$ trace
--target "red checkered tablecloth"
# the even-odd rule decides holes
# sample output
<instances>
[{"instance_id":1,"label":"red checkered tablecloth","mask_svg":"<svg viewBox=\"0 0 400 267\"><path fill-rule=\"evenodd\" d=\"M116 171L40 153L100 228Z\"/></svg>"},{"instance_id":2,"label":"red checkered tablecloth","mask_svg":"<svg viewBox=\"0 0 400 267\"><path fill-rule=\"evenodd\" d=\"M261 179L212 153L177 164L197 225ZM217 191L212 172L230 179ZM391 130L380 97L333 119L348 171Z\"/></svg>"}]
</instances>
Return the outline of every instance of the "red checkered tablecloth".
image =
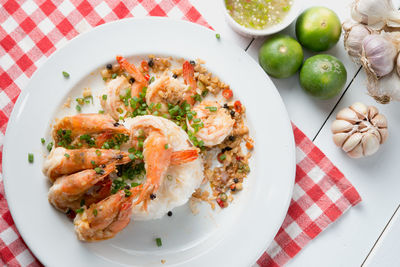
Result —
<instances>
[{"instance_id":1,"label":"red checkered tablecloth","mask_svg":"<svg viewBox=\"0 0 400 267\"><path fill-rule=\"evenodd\" d=\"M76 35L98 25L127 17L158 16L167 16L187 20L210 27L201 15L188 0L128 0L124 1L74 0L69 1L51 0L19 1L13 0L0 0L0 150L2 150L5 131L12 109L21 89L25 87L31 76L47 57ZM351 207L357 204L361 199L354 187L329 160L297 127L293 126L296 144L297 169L292 201L287 215L282 226L270 247L256 263L262 267L271 266L281 266L296 255L304 246ZM33 256L16 229L5 198L2 179L0 185L0 264L11 266L41 266L40 262ZM2 152L0 152L0 163L2 158Z\"/></svg>"}]
</instances>

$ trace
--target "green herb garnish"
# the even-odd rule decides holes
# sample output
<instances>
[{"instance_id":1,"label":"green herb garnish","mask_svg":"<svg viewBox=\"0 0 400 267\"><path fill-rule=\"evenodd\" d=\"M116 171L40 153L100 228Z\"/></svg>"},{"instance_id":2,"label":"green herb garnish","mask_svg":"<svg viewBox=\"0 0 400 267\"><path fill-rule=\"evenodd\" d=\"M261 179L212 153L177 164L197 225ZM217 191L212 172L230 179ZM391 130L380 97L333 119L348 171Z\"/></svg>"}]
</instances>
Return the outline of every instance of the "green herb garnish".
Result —
<instances>
[{"instance_id":1,"label":"green herb garnish","mask_svg":"<svg viewBox=\"0 0 400 267\"><path fill-rule=\"evenodd\" d=\"M33 163L34 161L34 155L32 153L28 153L28 161L29 163Z\"/></svg>"}]
</instances>

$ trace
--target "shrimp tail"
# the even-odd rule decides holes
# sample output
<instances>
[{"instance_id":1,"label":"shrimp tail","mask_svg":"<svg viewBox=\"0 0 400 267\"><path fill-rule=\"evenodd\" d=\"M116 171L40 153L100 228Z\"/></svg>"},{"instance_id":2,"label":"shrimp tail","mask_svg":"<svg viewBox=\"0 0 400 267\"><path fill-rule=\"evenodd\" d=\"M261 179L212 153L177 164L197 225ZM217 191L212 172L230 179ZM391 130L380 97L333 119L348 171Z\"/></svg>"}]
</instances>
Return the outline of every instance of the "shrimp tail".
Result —
<instances>
[{"instance_id":1,"label":"shrimp tail","mask_svg":"<svg viewBox=\"0 0 400 267\"><path fill-rule=\"evenodd\" d=\"M197 84L195 80L194 73L194 68L192 64L191 64L187 61L186 60L183 64L182 69L182 73L185 84L189 85L189 89L188 92L185 93L185 100L191 105L193 105L195 102L194 98L191 96L194 96L196 92Z\"/></svg>"},{"instance_id":2,"label":"shrimp tail","mask_svg":"<svg viewBox=\"0 0 400 267\"><path fill-rule=\"evenodd\" d=\"M135 65L128 62L127 59L121 56L116 56L116 59L119 64L120 64L121 68L131 74L135 80L135 82L144 83L142 84L147 84L147 80L146 80L141 72L137 69Z\"/></svg>"},{"instance_id":3,"label":"shrimp tail","mask_svg":"<svg viewBox=\"0 0 400 267\"><path fill-rule=\"evenodd\" d=\"M199 155L197 149L187 149L189 150L175 151L173 152L171 156L170 164L173 165L178 165L186 163L193 161L197 159Z\"/></svg>"}]
</instances>

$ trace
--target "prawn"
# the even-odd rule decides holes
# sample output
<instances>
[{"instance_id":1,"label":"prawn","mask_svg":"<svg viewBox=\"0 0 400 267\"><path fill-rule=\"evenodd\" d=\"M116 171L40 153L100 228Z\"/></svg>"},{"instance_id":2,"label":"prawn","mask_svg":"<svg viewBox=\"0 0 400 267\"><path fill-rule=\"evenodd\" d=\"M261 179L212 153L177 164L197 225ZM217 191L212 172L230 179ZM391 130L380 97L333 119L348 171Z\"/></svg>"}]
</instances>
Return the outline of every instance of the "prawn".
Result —
<instances>
[{"instance_id":1,"label":"prawn","mask_svg":"<svg viewBox=\"0 0 400 267\"><path fill-rule=\"evenodd\" d=\"M83 212L77 215L74 220L75 230L79 240L91 242L103 240L111 238L124 229L129 224L132 213L132 200L139 193L143 186L138 186L127 190L121 190L97 203L93 204L88 208L85 206Z\"/></svg>"},{"instance_id":2,"label":"prawn","mask_svg":"<svg viewBox=\"0 0 400 267\"><path fill-rule=\"evenodd\" d=\"M177 79L172 79L167 72L164 72L161 77L154 82L149 85L146 95L146 102L149 107L153 103L161 103L161 108L157 110L164 113L168 112L168 108L167 104L169 103L175 105L182 102L186 100L186 99L183 93L187 87L183 84Z\"/></svg>"},{"instance_id":3,"label":"prawn","mask_svg":"<svg viewBox=\"0 0 400 267\"><path fill-rule=\"evenodd\" d=\"M120 65L122 69L128 72L134 79L135 80L131 87L131 96L134 97L139 97L139 93L143 91L141 90L148 85L148 82L141 72L135 67L135 65L128 62L127 59L121 56L116 56L116 59Z\"/></svg>"},{"instance_id":4,"label":"prawn","mask_svg":"<svg viewBox=\"0 0 400 267\"><path fill-rule=\"evenodd\" d=\"M186 60L183 64L182 69L182 73L184 81L186 85L189 85L188 89L184 94L184 98L189 105L193 106L195 102L195 100L193 97L196 93L197 84L194 75L194 68L192 64L191 64L187 61Z\"/></svg>"},{"instance_id":5,"label":"prawn","mask_svg":"<svg viewBox=\"0 0 400 267\"><path fill-rule=\"evenodd\" d=\"M53 149L46 159L43 165L43 173L53 182L60 176L73 173L87 169L91 169L97 166L113 162L117 165L124 164L130 162L129 153L117 150L107 149L97 149L93 148L85 149L74 149L70 150L62 147L58 147Z\"/></svg>"},{"instance_id":6,"label":"prawn","mask_svg":"<svg viewBox=\"0 0 400 267\"><path fill-rule=\"evenodd\" d=\"M74 210L80 208L80 202L83 198L84 194L91 188L100 181L101 181L112 172L115 170L115 163L113 163L108 165L104 165L103 168L98 168L97 170L91 169L81 171L70 175L66 175L61 177L57 179L51 187L49 191L48 196L49 201L53 206L62 211L65 212L69 209Z\"/></svg>"},{"instance_id":7,"label":"prawn","mask_svg":"<svg viewBox=\"0 0 400 267\"><path fill-rule=\"evenodd\" d=\"M71 144L79 137L84 134L98 134L108 136L114 134L129 134L129 130L122 125L114 121L112 117L108 115L91 113L92 114L80 114L72 116L68 116L64 117L57 122L53 127L52 136L55 141L55 146L58 147L64 136L64 140L68 133L68 140Z\"/></svg>"},{"instance_id":8,"label":"prawn","mask_svg":"<svg viewBox=\"0 0 400 267\"><path fill-rule=\"evenodd\" d=\"M112 79L108 82L103 95L106 95L106 97L100 96L101 104L106 113L110 114L115 120L119 120L120 116L124 111L128 112L133 110L129 102L127 106L121 99L121 95L122 96L130 95L130 97L139 97L139 95L142 91L146 86L147 88L148 82L141 72L136 68L134 64L129 63L124 57L120 56L116 56L116 59L122 69L123 70L128 72L133 78L134 82L130 84L125 76L119 76L114 79Z\"/></svg>"},{"instance_id":9,"label":"prawn","mask_svg":"<svg viewBox=\"0 0 400 267\"><path fill-rule=\"evenodd\" d=\"M146 211L148 200L155 198L155 193L158 189L170 165L174 164L175 165L183 164L194 160L198 158L198 149L191 149L179 151L173 151L172 147L169 146L167 138L152 117L155 117L150 115L137 120L131 127L132 134L131 139L135 146L137 144L135 133L142 132L145 138L143 145L143 152L146 174L146 180L143 185L143 189L140 194L134 205L136 205L143 202L143 207Z\"/></svg>"},{"instance_id":10,"label":"prawn","mask_svg":"<svg viewBox=\"0 0 400 267\"><path fill-rule=\"evenodd\" d=\"M121 101L120 96L123 96L127 94L130 89L131 91L131 85L128 81L126 77L121 75L107 82L106 87L103 91L103 93L100 97L100 102L105 112L110 115L113 119L118 120L124 111L130 111L131 109L129 105L125 107L125 102Z\"/></svg>"},{"instance_id":11,"label":"prawn","mask_svg":"<svg viewBox=\"0 0 400 267\"><path fill-rule=\"evenodd\" d=\"M232 132L233 126L235 122L231 117L226 109L222 107L218 102L214 101L203 101L192 109L196 114L194 118L200 119L204 126L198 130L195 134L196 138L203 141L205 146L214 146L219 144ZM193 129L188 122L188 126L192 131Z\"/></svg>"}]
</instances>

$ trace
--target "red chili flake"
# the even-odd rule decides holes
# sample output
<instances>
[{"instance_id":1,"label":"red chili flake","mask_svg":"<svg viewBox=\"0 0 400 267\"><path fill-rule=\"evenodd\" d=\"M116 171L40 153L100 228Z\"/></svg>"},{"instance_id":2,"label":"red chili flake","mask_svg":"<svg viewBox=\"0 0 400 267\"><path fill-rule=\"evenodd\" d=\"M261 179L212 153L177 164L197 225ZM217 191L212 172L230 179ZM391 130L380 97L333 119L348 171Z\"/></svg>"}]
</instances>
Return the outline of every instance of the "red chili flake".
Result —
<instances>
[{"instance_id":1,"label":"red chili flake","mask_svg":"<svg viewBox=\"0 0 400 267\"><path fill-rule=\"evenodd\" d=\"M242 109L242 105L240 101L238 100L234 102L234 108L236 112L241 113Z\"/></svg>"},{"instance_id":2,"label":"red chili flake","mask_svg":"<svg viewBox=\"0 0 400 267\"><path fill-rule=\"evenodd\" d=\"M249 150L253 149L254 145L252 143L248 142L246 142L246 148Z\"/></svg>"},{"instance_id":3,"label":"red chili flake","mask_svg":"<svg viewBox=\"0 0 400 267\"><path fill-rule=\"evenodd\" d=\"M150 79L150 75L148 74L147 74L144 76L147 81Z\"/></svg>"},{"instance_id":4,"label":"red chili flake","mask_svg":"<svg viewBox=\"0 0 400 267\"><path fill-rule=\"evenodd\" d=\"M236 156L236 160L239 161L241 161L242 158L240 156Z\"/></svg>"},{"instance_id":5,"label":"red chili flake","mask_svg":"<svg viewBox=\"0 0 400 267\"><path fill-rule=\"evenodd\" d=\"M228 100L233 97L233 93L231 89L224 89L222 92L222 96L226 99Z\"/></svg>"},{"instance_id":6,"label":"red chili flake","mask_svg":"<svg viewBox=\"0 0 400 267\"><path fill-rule=\"evenodd\" d=\"M221 208L224 208L225 206L225 202L223 201L219 198L217 198L216 201Z\"/></svg>"},{"instance_id":7,"label":"red chili flake","mask_svg":"<svg viewBox=\"0 0 400 267\"><path fill-rule=\"evenodd\" d=\"M231 190L234 191L236 190L236 184L232 184L230 187Z\"/></svg>"},{"instance_id":8,"label":"red chili flake","mask_svg":"<svg viewBox=\"0 0 400 267\"><path fill-rule=\"evenodd\" d=\"M148 72L149 70L149 66L147 61L142 61L141 64L141 66L144 72Z\"/></svg>"}]
</instances>

